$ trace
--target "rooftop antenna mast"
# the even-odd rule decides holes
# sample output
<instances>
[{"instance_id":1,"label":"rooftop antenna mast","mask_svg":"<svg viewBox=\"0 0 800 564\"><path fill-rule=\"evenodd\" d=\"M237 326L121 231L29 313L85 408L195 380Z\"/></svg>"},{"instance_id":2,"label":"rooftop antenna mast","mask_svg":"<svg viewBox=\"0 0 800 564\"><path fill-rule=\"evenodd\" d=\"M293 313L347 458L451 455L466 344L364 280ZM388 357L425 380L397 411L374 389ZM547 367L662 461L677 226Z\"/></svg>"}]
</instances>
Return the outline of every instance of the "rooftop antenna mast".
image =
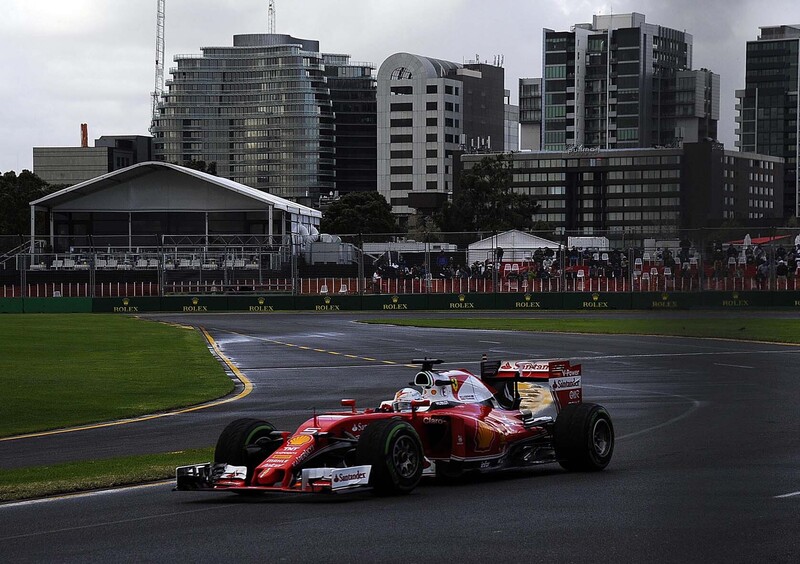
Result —
<instances>
[{"instance_id":1,"label":"rooftop antenna mast","mask_svg":"<svg viewBox=\"0 0 800 564\"><path fill-rule=\"evenodd\" d=\"M275 0L269 0L268 17L268 34L276 34L276 19Z\"/></svg>"},{"instance_id":2,"label":"rooftop antenna mast","mask_svg":"<svg viewBox=\"0 0 800 564\"><path fill-rule=\"evenodd\" d=\"M157 0L156 42L155 71L155 85L152 94L152 115L151 132L154 121L159 115L158 104L164 90L164 61L165 41L164 37L165 7L165 0Z\"/></svg>"}]
</instances>

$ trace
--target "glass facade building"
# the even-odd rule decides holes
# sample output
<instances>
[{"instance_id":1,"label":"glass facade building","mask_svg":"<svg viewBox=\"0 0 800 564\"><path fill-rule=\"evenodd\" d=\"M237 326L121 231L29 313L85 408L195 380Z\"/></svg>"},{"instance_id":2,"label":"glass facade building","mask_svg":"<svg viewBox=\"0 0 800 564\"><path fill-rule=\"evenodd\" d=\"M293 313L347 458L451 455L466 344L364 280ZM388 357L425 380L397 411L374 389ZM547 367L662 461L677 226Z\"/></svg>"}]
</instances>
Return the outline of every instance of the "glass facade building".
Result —
<instances>
[{"instance_id":1,"label":"glass facade building","mask_svg":"<svg viewBox=\"0 0 800 564\"><path fill-rule=\"evenodd\" d=\"M745 88L737 91L737 146L741 151L756 152L782 157L785 161L783 214L784 218L800 216L800 184L797 166L800 135L798 120L800 101L798 94L800 87L800 26L778 26L774 27L762 27L760 36L757 40L747 42L746 59Z\"/></svg>"},{"instance_id":2,"label":"glass facade building","mask_svg":"<svg viewBox=\"0 0 800 564\"><path fill-rule=\"evenodd\" d=\"M163 96L152 126L154 159L181 164L187 161L216 162L216 171L219 176L308 205L317 205L321 194L328 194L335 189L335 123L334 108L326 75L324 55L320 53L318 42L279 34L234 35L232 47L203 47L201 55L179 55L175 57L177 67L169 69L172 77L166 84L168 90ZM339 55L335 60L338 74L346 74L347 58ZM362 75L365 71L364 66L356 66L354 74ZM368 79L363 86L370 88Z\"/></svg>"},{"instance_id":3,"label":"glass facade building","mask_svg":"<svg viewBox=\"0 0 800 564\"><path fill-rule=\"evenodd\" d=\"M592 24L577 24L568 32L545 29L543 33L543 66L542 89L541 146L546 150L562 150L572 147L584 147L608 149L665 146L681 142L695 142L707 137L716 138L716 124L719 117L719 76L705 69L692 71L692 35L646 22L644 14L627 14L595 16ZM529 89L535 86L528 78L519 88ZM522 123L537 124L534 119L524 119Z\"/></svg>"}]
</instances>

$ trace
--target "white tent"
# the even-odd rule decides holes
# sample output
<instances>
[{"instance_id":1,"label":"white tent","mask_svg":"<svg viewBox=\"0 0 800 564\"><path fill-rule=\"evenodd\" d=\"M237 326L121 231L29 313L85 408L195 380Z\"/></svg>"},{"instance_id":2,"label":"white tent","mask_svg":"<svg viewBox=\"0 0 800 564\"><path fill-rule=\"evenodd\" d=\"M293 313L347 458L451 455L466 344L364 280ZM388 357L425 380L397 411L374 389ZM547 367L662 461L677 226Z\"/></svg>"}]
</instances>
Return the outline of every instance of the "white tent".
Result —
<instances>
[{"instance_id":1,"label":"white tent","mask_svg":"<svg viewBox=\"0 0 800 564\"><path fill-rule=\"evenodd\" d=\"M536 249L550 248L555 251L562 247L559 243L517 230L510 230L478 241L469 245L468 250L468 263L472 264L477 261L482 262L495 259L495 250L499 247L503 249L503 261L522 261L529 258Z\"/></svg>"}]
</instances>

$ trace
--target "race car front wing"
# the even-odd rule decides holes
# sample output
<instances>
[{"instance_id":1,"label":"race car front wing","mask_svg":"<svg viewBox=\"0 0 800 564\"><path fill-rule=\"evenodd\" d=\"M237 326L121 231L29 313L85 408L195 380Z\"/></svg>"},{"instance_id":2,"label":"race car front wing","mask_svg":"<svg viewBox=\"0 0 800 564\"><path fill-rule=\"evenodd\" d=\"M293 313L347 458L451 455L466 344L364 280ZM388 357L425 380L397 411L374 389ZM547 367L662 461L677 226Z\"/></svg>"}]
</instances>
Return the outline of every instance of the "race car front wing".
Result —
<instances>
[{"instance_id":1,"label":"race car front wing","mask_svg":"<svg viewBox=\"0 0 800 564\"><path fill-rule=\"evenodd\" d=\"M235 466L222 463L206 463L180 467L176 468L176 491L195 491L199 490L216 491L231 491L296 492L311 493L324 492L343 493L370 488L369 483L371 469L369 465L338 468L306 468L301 470L300 478L288 487L264 486L250 486L246 484L247 468L243 466Z\"/></svg>"}]
</instances>

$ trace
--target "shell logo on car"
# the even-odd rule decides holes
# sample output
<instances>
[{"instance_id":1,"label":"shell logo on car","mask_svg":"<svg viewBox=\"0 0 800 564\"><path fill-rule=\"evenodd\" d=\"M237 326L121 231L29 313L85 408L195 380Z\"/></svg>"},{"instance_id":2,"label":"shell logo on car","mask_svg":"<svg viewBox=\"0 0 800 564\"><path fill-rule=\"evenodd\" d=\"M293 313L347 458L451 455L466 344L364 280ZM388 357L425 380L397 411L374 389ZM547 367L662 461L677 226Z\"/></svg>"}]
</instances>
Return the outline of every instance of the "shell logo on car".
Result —
<instances>
[{"instance_id":1,"label":"shell logo on car","mask_svg":"<svg viewBox=\"0 0 800 564\"><path fill-rule=\"evenodd\" d=\"M297 435L288 440L286 444L293 446L301 446L309 443L314 439L309 435Z\"/></svg>"}]
</instances>

